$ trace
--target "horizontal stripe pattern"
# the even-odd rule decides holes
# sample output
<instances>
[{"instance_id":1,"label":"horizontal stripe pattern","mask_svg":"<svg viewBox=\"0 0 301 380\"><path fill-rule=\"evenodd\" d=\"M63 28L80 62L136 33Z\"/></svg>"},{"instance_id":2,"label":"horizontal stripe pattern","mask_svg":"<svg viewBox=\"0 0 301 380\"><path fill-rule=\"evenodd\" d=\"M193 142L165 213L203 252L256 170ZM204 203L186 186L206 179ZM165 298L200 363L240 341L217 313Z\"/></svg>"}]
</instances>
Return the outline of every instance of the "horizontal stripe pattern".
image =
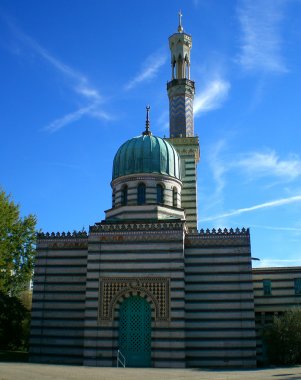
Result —
<instances>
[{"instance_id":1,"label":"horizontal stripe pattern","mask_svg":"<svg viewBox=\"0 0 301 380\"><path fill-rule=\"evenodd\" d=\"M198 158L199 160L199 143L197 137L185 137L181 138L176 138L167 139L176 149L180 156L181 160L181 179L183 184L181 198L181 206L185 211L185 217L188 229L191 230L197 230L197 171L196 173Z\"/></svg>"},{"instance_id":2,"label":"horizontal stripe pattern","mask_svg":"<svg viewBox=\"0 0 301 380\"><path fill-rule=\"evenodd\" d=\"M251 273L251 263L249 239L245 238L239 247L232 245L230 236L224 235L217 245L209 248L204 245L204 235L187 235L185 240L194 241L185 250L185 284L186 296L185 300L186 322L186 362L188 367L248 367L256 365L256 346L254 312L253 287ZM218 234L211 234L209 238L218 240ZM238 237L232 239L234 243Z\"/></svg>"},{"instance_id":3,"label":"horizontal stripe pattern","mask_svg":"<svg viewBox=\"0 0 301 380\"><path fill-rule=\"evenodd\" d=\"M86 309L85 317L86 321L85 325L90 329L85 331L84 356L84 364L95 365L101 360L102 365L116 365L116 355L118 347L118 305L114 313L113 321L109 322L98 320L99 314L99 278L121 278L126 277L141 278L162 277L170 279L170 321L152 321L152 341L151 345L152 365L156 367L164 366L185 367L185 294L183 245L184 234L183 229L176 234L171 230L166 229L162 232L164 236L158 237L158 233L154 233L150 230L143 232L144 240L136 240L138 231L127 235L126 241L122 244L113 240L109 231L96 234L91 233L89 240L89 251L87 265ZM98 336L97 340L91 340L91 336ZM125 232L117 232L123 237Z\"/></svg>"},{"instance_id":4,"label":"horizontal stripe pattern","mask_svg":"<svg viewBox=\"0 0 301 380\"><path fill-rule=\"evenodd\" d=\"M81 239L70 237L66 238L59 235L40 239L37 243L37 258L35 266L30 344L30 361L36 362L74 364L82 364L83 347L84 325L87 250L77 248L87 244L87 239Z\"/></svg>"},{"instance_id":5,"label":"horizontal stripe pattern","mask_svg":"<svg viewBox=\"0 0 301 380\"><path fill-rule=\"evenodd\" d=\"M63 236L43 238L39 246L35 271L30 350L31 360L44 362L95 365L115 365L118 346L119 323L118 304L111 322L99 321L99 279L103 277L130 277L137 278L164 277L170 279L170 321L152 321L152 366L185 367L254 366L257 344L257 360L263 360L263 349L260 335L263 327L288 308L300 304L301 296L295 293L295 279L301 277L301 267L255 269L251 273L250 242L248 230L201 232L184 235L184 224L176 224L174 229L169 227L168 223L156 232L152 228L143 230L143 240L140 226L125 229L114 227L100 229L90 235L87 242L89 251L79 248L83 245L77 237L74 245L69 235L64 244ZM263 281L267 279L271 280L272 294L268 296L263 295ZM124 238L115 240L114 235ZM60 244L54 244L57 238Z\"/></svg>"}]
</instances>

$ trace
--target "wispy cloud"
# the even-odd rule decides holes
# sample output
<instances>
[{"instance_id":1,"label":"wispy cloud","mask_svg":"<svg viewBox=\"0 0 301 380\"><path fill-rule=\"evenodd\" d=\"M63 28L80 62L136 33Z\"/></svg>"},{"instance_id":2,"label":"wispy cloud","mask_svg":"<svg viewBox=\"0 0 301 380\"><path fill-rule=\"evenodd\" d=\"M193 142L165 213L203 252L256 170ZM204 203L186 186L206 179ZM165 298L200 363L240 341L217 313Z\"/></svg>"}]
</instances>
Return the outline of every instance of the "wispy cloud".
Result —
<instances>
[{"instance_id":1,"label":"wispy cloud","mask_svg":"<svg viewBox=\"0 0 301 380\"><path fill-rule=\"evenodd\" d=\"M285 205L294 203L301 202L301 195L299 195L295 196L289 197L267 202L253 206L245 208L242 208L225 213L219 215L211 216L204 218L203 217L200 221L202 222L207 221L211 221L223 218L227 218L233 216L240 215L244 213L247 213L260 210L269 208L273 208Z\"/></svg>"},{"instance_id":2,"label":"wispy cloud","mask_svg":"<svg viewBox=\"0 0 301 380\"><path fill-rule=\"evenodd\" d=\"M216 184L216 188L214 193L215 197L219 197L221 194L224 188L225 184L225 179L224 175L227 170L226 166L220 158L220 152L225 149L226 141L224 140L219 140L213 145L211 149L208 153L208 161L213 174L213 178L214 178Z\"/></svg>"},{"instance_id":3,"label":"wispy cloud","mask_svg":"<svg viewBox=\"0 0 301 380\"><path fill-rule=\"evenodd\" d=\"M287 70L281 54L281 48L282 40L280 30L281 22L283 18L284 7L285 1L281 0L262 0L258 1L250 0L240 0L238 10L238 16L242 31L241 42L241 51L238 58L238 62L247 70L261 70L269 72L285 73Z\"/></svg>"},{"instance_id":4,"label":"wispy cloud","mask_svg":"<svg viewBox=\"0 0 301 380\"><path fill-rule=\"evenodd\" d=\"M220 107L227 97L230 89L230 83L224 80L219 79L215 79L208 83L204 90L200 94L195 97L194 104L194 115L197 116L201 113L207 112L216 109Z\"/></svg>"},{"instance_id":5,"label":"wispy cloud","mask_svg":"<svg viewBox=\"0 0 301 380\"><path fill-rule=\"evenodd\" d=\"M130 90L142 82L146 81L156 76L161 66L165 64L167 57L161 50L153 54L148 57L145 61L142 66L142 68L138 74L124 86L125 90Z\"/></svg>"},{"instance_id":6,"label":"wispy cloud","mask_svg":"<svg viewBox=\"0 0 301 380\"><path fill-rule=\"evenodd\" d=\"M297 266L301 265L301 259L296 259L263 259L259 261L253 262L253 266L256 267L260 268L271 267L282 267L293 266Z\"/></svg>"},{"instance_id":7,"label":"wispy cloud","mask_svg":"<svg viewBox=\"0 0 301 380\"><path fill-rule=\"evenodd\" d=\"M226 173L227 167L221 157L221 153L225 148L227 144L226 140L222 139L216 141L212 147L208 149L206 156L208 156L206 160L212 172L211 178L213 179L213 185L211 189L209 194L200 194L200 201L202 204L203 213L210 213L213 208L217 213L221 213L224 207L224 189L226 185ZM219 221L219 225L223 225L224 222L221 218ZM200 188L205 188L203 182ZM206 202L203 200L206 199Z\"/></svg>"},{"instance_id":8,"label":"wispy cloud","mask_svg":"<svg viewBox=\"0 0 301 380\"><path fill-rule=\"evenodd\" d=\"M87 105L80 108L49 123L44 129L49 132L54 132L71 123L78 120L85 115L96 118L109 120L110 116L101 109L101 105L103 100L98 90L90 84L87 78L81 73L77 71L57 58L35 40L24 32L10 19L6 16L6 21L10 29L14 35L23 45L28 47L32 51L58 71L64 78L69 80L69 83L74 93L78 94L89 103Z\"/></svg>"},{"instance_id":9,"label":"wispy cloud","mask_svg":"<svg viewBox=\"0 0 301 380\"><path fill-rule=\"evenodd\" d=\"M270 230L280 231L295 232L300 232L301 234L301 228L297 227L290 227L276 226L258 225L254 224L256 225L250 225L250 227L254 228Z\"/></svg>"},{"instance_id":10,"label":"wispy cloud","mask_svg":"<svg viewBox=\"0 0 301 380\"><path fill-rule=\"evenodd\" d=\"M289 182L297 179L301 177L301 158L295 154L291 154L286 158L280 158L278 154L273 150L269 150L249 152L242 154L238 154L230 158L225 155L225 141L222 140L215 143L209 153L209 163L213 172L214 178L221 175L234 169L237 174L237 169L240 169L242 175L251 181L261 178L275 178L282 182Z\"/></svg>"},{"instance_id":11,"label":"wispy cloud","mask_svg":"<svg viewBox=\"0 0 301 380\"><path fill-rule=\"evenodd\" d=\"M64 116L53 121L43 129L52 133L57 131L66 125L67 125L78 120L85 115L93 116L94 117L109 120L112 118L104 112L103 112L98 109L98 105L97 103L93 103L86 107L83 107L75 111Z\"/></svg>"},{"instance_id":12,"label":"wispy cloud","mask_svg":"<svg viewBox=\"0 0 301 380\"><path fill-rule=\"evenodd\" d=\"M299 157L295 155L285 160L281 160L273 150L268 152L257 152L249 153L240 159L236 160L232 165L233 166L242 168L244 173L252 179L265 176L266 177L270 176L274 176L288 181L292 181L301 176L301 161Z\"/></svg>"}]
</instances>

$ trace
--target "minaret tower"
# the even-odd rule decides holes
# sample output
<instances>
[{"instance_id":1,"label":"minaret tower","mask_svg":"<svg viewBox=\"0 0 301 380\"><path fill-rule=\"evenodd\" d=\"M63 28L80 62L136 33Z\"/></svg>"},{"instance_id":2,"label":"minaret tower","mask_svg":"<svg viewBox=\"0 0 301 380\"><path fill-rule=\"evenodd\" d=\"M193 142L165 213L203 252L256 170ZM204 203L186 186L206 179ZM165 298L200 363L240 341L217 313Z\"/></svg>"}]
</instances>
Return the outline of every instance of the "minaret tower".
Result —
<instances>
[{"instance_id":1,"label":"minaret tower","mask_svg":"<svg viewBox=\"0 0 301 380\"><path fill-rule=\"evenodd\" d=\"M182 22L182 15L180 10L179 15L179 21L178 32L169 37L169 45L171 52L171 63L172 79L168 82L167 87L169 99L170 119L170 137L191 137L194 135L193 114L193 102L195 90L195 84L190 78L190 52L192 45L192 37L183 31Z\"/></svg>"},{"instance_id":2,"label":"minaret tower","mask_svg":"<svg viewBox=\"0 0 301 380\"><path fill-rule=\"evenodd\" d=\"M192 45L192 39L190 35L184 32L182 24L182 14L180 10L179 15L179 22L178 31L169 37L169 45L171 53L171 79L167 84L167 88L169 100L169 105L170 135L169 142L173 144L180 156L181 160L183 189L181 198L182 202L182 206L185 210L187 226L189 230L193 230L197 229L197 172L196 168L200 157L200 153L198 137L194 137L194 128L193 105L195 90L195 84L190 78L190 52Z\"/></svg>"}]
</instances>

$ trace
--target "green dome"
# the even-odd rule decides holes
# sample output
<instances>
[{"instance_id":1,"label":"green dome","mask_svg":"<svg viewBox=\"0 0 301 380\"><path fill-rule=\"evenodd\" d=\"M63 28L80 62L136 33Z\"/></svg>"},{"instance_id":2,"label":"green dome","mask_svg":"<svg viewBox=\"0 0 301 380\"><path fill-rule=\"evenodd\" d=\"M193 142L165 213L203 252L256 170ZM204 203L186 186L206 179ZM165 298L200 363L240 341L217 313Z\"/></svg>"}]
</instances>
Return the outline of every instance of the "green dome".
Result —
<instances>
[{"instance_id":1,"label":"green dome","mask_svg":"<svg viewBox=\"0 0 301 380\"><path fill-rule=\"evenodd\" d=\"M125 142L118 150L114 158L112 179L127 175L139 173L158 173L171 176L180 179L180 158L174 147L164 139L150 135L140 135Z\"/></svg>"}]
</instances>

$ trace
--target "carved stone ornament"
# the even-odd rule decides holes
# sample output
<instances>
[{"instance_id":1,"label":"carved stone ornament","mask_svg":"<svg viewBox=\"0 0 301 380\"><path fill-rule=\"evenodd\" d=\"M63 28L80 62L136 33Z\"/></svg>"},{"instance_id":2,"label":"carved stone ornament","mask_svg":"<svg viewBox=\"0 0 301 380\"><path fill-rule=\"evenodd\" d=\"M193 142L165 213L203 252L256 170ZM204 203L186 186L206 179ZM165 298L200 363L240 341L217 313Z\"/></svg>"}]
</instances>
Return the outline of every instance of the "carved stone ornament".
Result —
<instances>
[{"instance_id":1,"label":"carved stone ornament","mask_svg":"<svg viewBox=\"0 0 301 380\"><path fill-rule=\"evenodd\" d=\"M145 223L133 222L135 223L130 222L126 223L105 223L107 222L97 223L90 227L90 232L93 233L131 232L143 231L148 232L152 231L156 232L163 231L182 231L185 225L184 221L171 222L169 221L156 221L158 222Z\"/></svg>"},{"instance_id":2,"label":"carved stone ornament","mask_svg":"<svg viewBox=\"0 0 301 380\"><path fill-rule=\"evenodd\" d=\"M165 321L170 319L170 282L169 278L155 277L147 277L143 278L131 277L117 277L111 278L100 278L99 311L99 319L102 321L112 321L114 317L114 311L116 304L124 298L133 294L137 294L148 299L149 302L153 305L155 318L156 321Z\"/></svg>"},{"instance_id":3,"label":"carved stone ornament","mask_svg":"<svg viewBox=\"0 0 301 380\"><path fill-rule=\"evenodd\" d=\"M54 232L50 233L48 232L46 233L42 232L38 232L37 235L37 239L41 240L42 239L57 239L76 238L87 238L87 236L88 236L86 231L75 231L71 233L68 230L67 234L66 232L59 233L61 232Z\"/></svg>"},{"instance_id":4,"label":"carved stone ornament","mask_svg":"<svg viewBox=\"0 0 301 380\"><path fill-rule=\"evenodd\" d=\"M37 250L46 249L44 248L53 249L88 249L88 235L86 231L74 231L73 233L67 232L61 232L63 233L58 232L54 233L54 232L50 233L38 232L37 235Z\"/></svg>"},{"instance_id":5,"label":"carved stone ornament","mask_svg":"<svg viewBox=\"0 0 301 380\"><path fill-rule=\"evenodd\" d=\"M250 236L249 229L242 228L242 229L231 229L218 229L206 230L202 229L198 232L192 233L187 234L185 238L185 246L217 246L233 246L250 245Z\"/></svg>"}]
</instances>

